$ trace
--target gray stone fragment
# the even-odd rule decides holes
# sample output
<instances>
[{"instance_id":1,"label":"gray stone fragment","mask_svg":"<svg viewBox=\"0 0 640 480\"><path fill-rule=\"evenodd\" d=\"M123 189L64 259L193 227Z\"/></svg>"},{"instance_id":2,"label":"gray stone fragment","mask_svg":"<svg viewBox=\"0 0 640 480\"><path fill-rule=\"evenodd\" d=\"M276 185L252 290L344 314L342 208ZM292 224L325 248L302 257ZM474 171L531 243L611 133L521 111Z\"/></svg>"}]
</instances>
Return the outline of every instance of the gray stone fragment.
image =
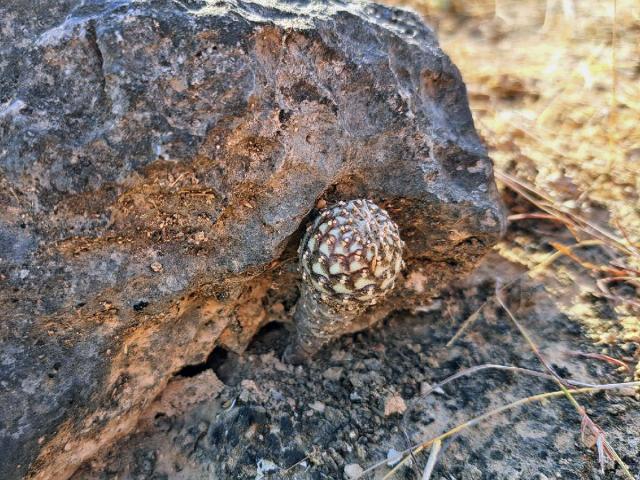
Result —
<instances>
[{"instance_id":1,"label":"gray stone fragment","mask_svg":"<svg viewBox=\"0 0 640 480\"><path fill-rule=\"evenodd\" d=\"M331 204L344 199L369 198L390 213L406 243L406 267L391 296L362 315L351 329L363 329L393 310L423 305L443 286L467 273L496 241L504 225L489 159L474 130L460 73L438 46L433 33L412 13L365 3L162 0L141 2L121 0L3 0L0 9L0 285L0 478L66 478L98 449L131 431L142 408L160 393L171 377L186 365L203 362L216 345L240 353L260 327L271 321L289 321L297 296L296 246L319 201Z\"/></svg>"},{"instance_id":2,"label":"gray stone fragment","mask_svg":"<svg viewBox=\"0 0 640 480\"><path fill-rule=\"evenodd\" d=\"M358 464L349 464L344 467L344 474L345 478L349 480L353 480L359 478L365 470Z\"/></svg>"}]
</instances>

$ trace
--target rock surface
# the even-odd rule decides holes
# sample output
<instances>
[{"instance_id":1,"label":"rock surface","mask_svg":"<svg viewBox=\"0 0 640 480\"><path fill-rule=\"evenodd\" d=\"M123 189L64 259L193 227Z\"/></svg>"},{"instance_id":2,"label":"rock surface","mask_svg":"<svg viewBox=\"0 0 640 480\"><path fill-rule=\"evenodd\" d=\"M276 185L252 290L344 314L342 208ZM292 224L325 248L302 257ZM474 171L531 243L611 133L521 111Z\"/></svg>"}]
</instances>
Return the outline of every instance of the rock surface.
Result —
<instances>
[{"instance_id":1,"label":"rock surface","mask_svg":"<svg viewBox=\"0 0 640 480\"><path fill-rule=\"evenodd\" d=\"M177 1L5 0L0 7L0 273L0 478L65 478L100 449L133 429L141 413L183 367L205 361L216 346L241 353L259 328L273 320L288 321L297 296L295 247L317 203L367 197L384 207L401 228L407 266L393 296L364 315L354 329L364 328L393 310L425 304L443 285L468 272L495 242L504 225L489 160L475 133L460 74L439 48L432 32L411 13L368 4Z\"/></svg>"}]
</instances>

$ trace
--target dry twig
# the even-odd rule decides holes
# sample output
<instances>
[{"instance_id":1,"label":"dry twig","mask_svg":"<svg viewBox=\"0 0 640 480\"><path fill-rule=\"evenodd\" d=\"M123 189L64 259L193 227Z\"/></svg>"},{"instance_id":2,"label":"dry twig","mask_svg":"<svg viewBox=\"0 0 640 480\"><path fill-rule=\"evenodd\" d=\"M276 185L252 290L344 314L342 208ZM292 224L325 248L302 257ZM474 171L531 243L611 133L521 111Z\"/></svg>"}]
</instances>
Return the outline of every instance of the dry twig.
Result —
<instances>
[{"instance_id":1,"label":"dry twig","mask_svg":"<svg viewBox=\"0 0 640 480\"><path fill-rule=\"evenodd\" d=\"M585 410L575 399L573 395L566 386L570 385L556 373L543 356L525 328L520 323L509 309L501 298L498 290L495 297L513 323L522 335L538 359L552 375L566 397L574 407L581 417L581 429L583 441L586 435L594 436L601 470L604 471L604 467L607 459L615 460L629 479L634 480L634 477L626 464L606 439L604 431L590 419Z\"/></svg>"},{"instance_id":2,"label":"dry twig","mask_svg":"<svg viewBox=\"0 0 640 480\"><path fill-rule=\"evenodd\" d=\"M436 441L442 441L453 436L466 429L479 424L491 417L495 416L523 405L561 397L565 395L564 391L560 391L548 392L524 398L507 404L485 413L468 421L462 423L440 435L417 444L412 447L400 452L404 457L394 468L389 474L393 474L411 458L409 452L416 454L431 446ZM385 459L369 467L360 474L356 479L361 479L378 468L386 464L387 460ZM573 390L574 395L579 394L596 392L602 389L592 387ZM618 388L624 388L640 386L640 382L626 382L628 383L619 384Z\"/></svg>"}]
</instances>

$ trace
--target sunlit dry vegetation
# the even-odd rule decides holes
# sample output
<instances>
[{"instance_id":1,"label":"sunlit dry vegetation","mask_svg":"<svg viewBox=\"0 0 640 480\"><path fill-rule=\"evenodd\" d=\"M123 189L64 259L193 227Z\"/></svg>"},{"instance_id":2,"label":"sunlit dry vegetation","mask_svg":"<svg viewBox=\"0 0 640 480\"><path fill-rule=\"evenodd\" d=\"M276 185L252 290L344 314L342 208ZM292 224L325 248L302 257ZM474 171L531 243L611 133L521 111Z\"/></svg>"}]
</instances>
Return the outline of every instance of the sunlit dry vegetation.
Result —
<instances>
[{"instance_id":1,"label":"sunlit dry vegetation","mask_svg":"<svg viewBox=\"0 0 640 480\"><path fill-rule=\"evenodd\" d=\"M543 274L561 283L574 279L574 295L591 294L614 301L618 321L603 322L580 302L561 299L571 317L583 324L596 343L603 345L603 354L610 353L608 346L618 346L632 354L640 337L639 303L640 187L640 3L631 0L410 0L399 3L420 12L437 31L441 44L460 69L465 80L476 125L495 163L499 185L512 191L504 194L510 209L511 232L500 246L502 255L531 267L544 262L550 251L560 251L592 278L590 283L564 263L548 265ZM583 240L599 240L599 247L592 245L565 248ZM570 242L557 230L560 224L572 234ZM526 229L513 228L514 223L525 225ZM636 367L636 378L640 378L640 369Z\"/></svg>"},{"instance_id":2,"label":"sunlit dry vegetation","mask_svg":"<svg viewBox=\"0 0 640 480\"><path fill-rule=\"evenodd\" d=\"M501 256L526 267L526 276L540 283L552 297L558 309L581 326L600 352L570 352L574 355L609 363L625 381L640 380L640 160L640 3L633 0L403 0L390 2L407 6L421 13L436 30L441 44L460 69L465 80L476 125L494 160L497 180L509 212L509 231L497 248ZM580 415L582 440L593 448L602 467L609 461L618 463L626 478L635 478L606 439L606 433L592 421L570 392L582 393L560 377L545 359L543 351L501 297L514 283L501 284L497 271L497 293L463 323L447 347L473 329L484 308L492 304L502 309L561 391L541 395L545 398L566 396ZM536 395L488 412L406 451L405 463L421 450L433 448L428 464L437 456L439 441L507 409L538 400ZM444 382L487 369L508 369L521 374L541 374L511 366L486 364L463 370ZM430 478L429 464L423 478ZM627 434L636 435L632 427Z\"/></svg>"}]
</instances>

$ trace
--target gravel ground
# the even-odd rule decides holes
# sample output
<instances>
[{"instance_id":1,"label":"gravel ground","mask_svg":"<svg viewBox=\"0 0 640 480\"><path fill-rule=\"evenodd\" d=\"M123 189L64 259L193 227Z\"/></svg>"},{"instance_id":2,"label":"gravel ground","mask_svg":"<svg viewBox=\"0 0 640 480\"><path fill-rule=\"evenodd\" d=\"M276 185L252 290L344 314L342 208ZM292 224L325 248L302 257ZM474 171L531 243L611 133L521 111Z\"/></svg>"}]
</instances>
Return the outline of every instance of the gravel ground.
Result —
<instances>
[{"instance_id":1,"label":"gravel ground","mask_svg":"<svg viewBox=\"0 0 640 480\"><path fill-rule=\"evenodd\" d=\"M489 363L542 369L505 314L492 303L452 347L445 346L460 326L494 292L497 276L504 282L522 276L523 268L493 253L473 276L419 312L397 312L376 329L337 341L324 349L311 365L294 368L279 361L290 335L286 325L269 324L241 357L216 349L206 363L185 369L140 420L137 431L76 472L75 479L251 479L270 478L321 479L354 478L361 470L484 412L523 397L557 389L554 382L504 371L484 370L455 381L423 398L421 392L463 368ZM600 473L596 453L581 442L580 417L565 399L560 398L515 409L477 425L444 442L433 478L460 479L622 479L620 469L608 464L604 474ZM510 289L506 300L541 348L543 354L564 378L596 383L623 382L625 374L609 363L568 354L572 351L601 352L585 337L582 327L564 313L557 296L549 295L547 286L524 277ZM631 391L581 396L580 401L634 473L640 471L640 443L636 433L640 425L639 403ZM418 454L411 466L403 467L395 478L420 479L428 454ZM584 301L584 309L606 310L602 298L574 297L572 303ZM365 478L382 478L390 469L386 464ZM628 360L629 351L609 351Z\"/></svg>"}]
</instances>

